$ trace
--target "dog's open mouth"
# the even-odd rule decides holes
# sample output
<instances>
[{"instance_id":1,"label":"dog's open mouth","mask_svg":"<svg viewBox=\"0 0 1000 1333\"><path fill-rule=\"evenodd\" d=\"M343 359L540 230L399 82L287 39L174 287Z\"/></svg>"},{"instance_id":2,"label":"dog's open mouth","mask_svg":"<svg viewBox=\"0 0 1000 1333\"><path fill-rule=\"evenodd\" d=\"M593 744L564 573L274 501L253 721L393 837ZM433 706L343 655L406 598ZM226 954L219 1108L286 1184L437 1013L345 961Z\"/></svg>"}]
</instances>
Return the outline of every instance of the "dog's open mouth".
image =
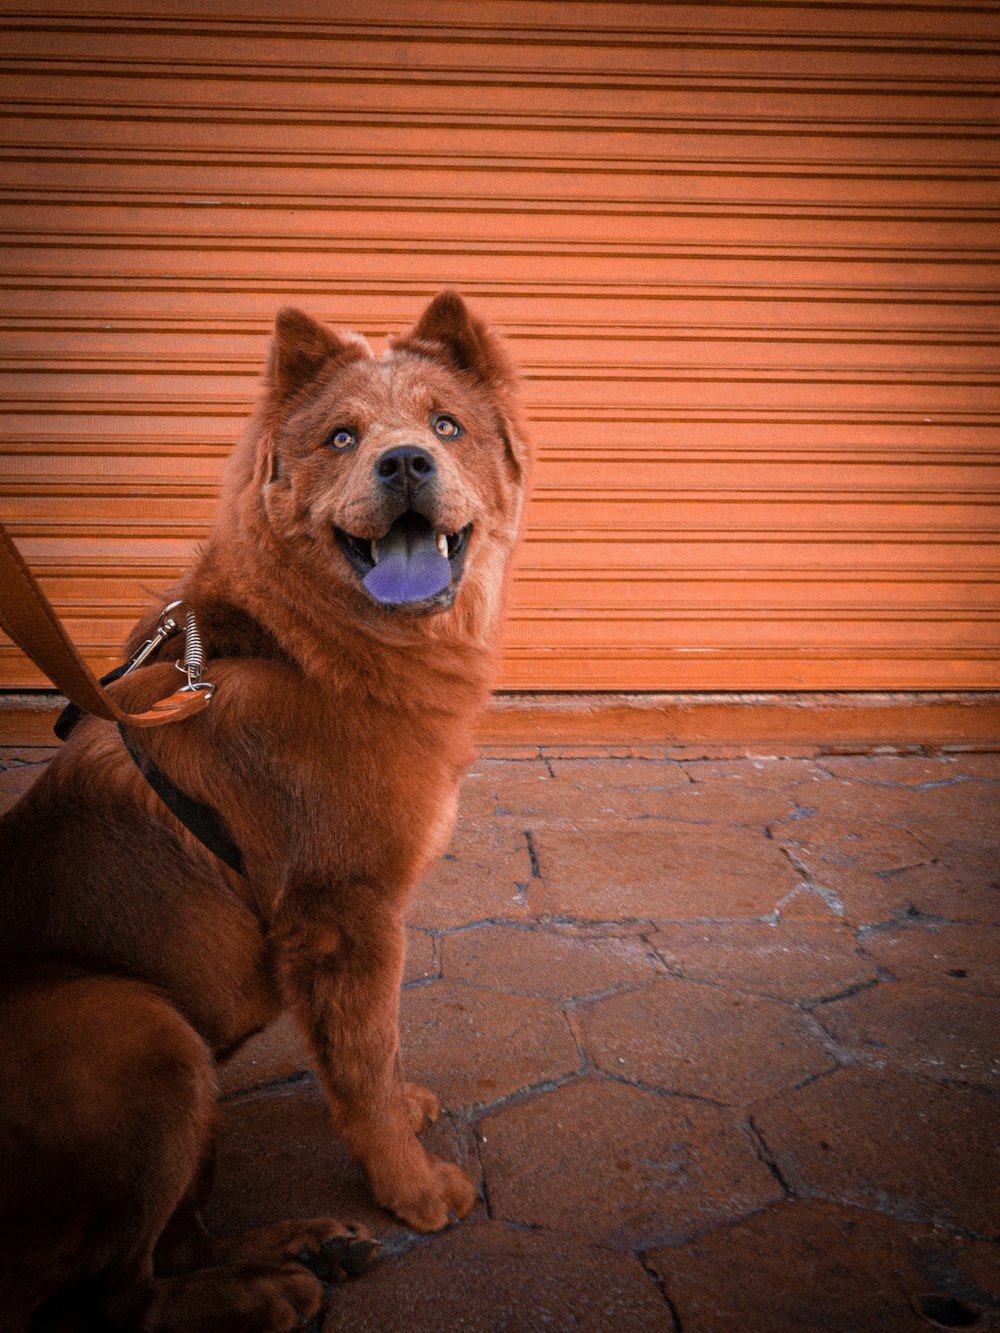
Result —
<instances>
[{"instance_id":1,"label":"dog's open mouth","mask_svg":"<svg viewBox=\"0 0 1000 1333\"><path fill-rule=\"evenodd\" d=\"M354 536L338 528L334 529L339 544L372 600L386 607L406 606L412 609L437 609L451 605L461 577L472 523L453 534L436 531L429 519L409 509L395 521L383 537L371 540Z\"/></svg>"}]
</instances>

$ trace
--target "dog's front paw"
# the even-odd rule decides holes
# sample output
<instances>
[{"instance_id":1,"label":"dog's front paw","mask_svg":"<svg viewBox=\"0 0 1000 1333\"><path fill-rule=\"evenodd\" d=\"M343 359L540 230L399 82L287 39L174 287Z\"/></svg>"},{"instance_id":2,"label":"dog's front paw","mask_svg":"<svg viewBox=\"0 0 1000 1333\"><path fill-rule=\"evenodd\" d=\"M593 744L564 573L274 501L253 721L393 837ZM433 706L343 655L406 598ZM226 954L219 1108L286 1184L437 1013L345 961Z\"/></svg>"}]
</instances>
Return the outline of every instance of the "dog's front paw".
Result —
<instances>
[{"instance_id":1,"label":"dog's front paw","mask_svg":"<svg viewBox=\"0 0 1000 1333\"><path fill-rule=\"evenodd\" d=\"M436 1122L440 1115L441 1108L439 1098L429 1089L413 1082L406 1082L403 1089L404 1101L410 1125L414 1133L418 1134Z\"/></svg>"},{"instance_id":2,"label":"dog's front paw","mask_svg":"<svg viewBox=\"0 0 1000 1333\"><path fill-rule=\"evenodd\" d=\"M465 1217L471 1212L477 1197L476 1189L459 1167L427 1155L427 1177L417 1189L394 1191L392 1197L382 1200L399 1218L416 1231L431 1232L442 1230L450 1224Z\"/></svg>"}]
</instances>

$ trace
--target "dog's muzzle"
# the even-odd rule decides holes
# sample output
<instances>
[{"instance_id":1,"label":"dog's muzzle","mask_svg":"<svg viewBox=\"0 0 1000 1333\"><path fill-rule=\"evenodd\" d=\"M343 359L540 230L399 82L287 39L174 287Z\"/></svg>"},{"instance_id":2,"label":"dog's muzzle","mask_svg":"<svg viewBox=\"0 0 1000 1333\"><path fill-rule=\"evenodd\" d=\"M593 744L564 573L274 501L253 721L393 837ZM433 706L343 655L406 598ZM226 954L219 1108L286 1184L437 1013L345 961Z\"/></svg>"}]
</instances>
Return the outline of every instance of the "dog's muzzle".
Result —
<instances>
[{"instance_id":1,"label":"dog's muzzle","mask_svg":"<svg viewBox=\"0 0 1000 1333\"><path fill-rule=\"evenodd\" d=\"M447 608L454 599L463 571L465 554L472 529L472 523L452 534L437 531L429 519L413 510L408 510L395 520L383 537L370 540L354 536L338 528L334 530L340 546L368 595L377 603L387 608L405 608L410 611L427 612Z\"/></svg>"}]
</instances>

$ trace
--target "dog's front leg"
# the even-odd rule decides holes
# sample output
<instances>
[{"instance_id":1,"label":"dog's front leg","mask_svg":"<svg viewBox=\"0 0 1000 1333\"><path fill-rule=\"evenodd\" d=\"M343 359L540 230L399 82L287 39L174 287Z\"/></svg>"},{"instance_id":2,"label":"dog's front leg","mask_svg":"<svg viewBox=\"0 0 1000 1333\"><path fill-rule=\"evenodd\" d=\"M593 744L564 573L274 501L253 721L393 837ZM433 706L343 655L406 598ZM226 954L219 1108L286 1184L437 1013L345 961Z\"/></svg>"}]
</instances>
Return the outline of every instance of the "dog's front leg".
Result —
<instances>
[{"instance_id":1,"label":"dog's front leg","mask_svg":"<svg viewBox=\"0 0 1000 1333\"><path fill-rule=\"evenodd\" d=\"M474 1186L457 1166L438 1160L421 1146L414 1131L437 1113L437 1100L423 1088L403 1084L399 1054L398 999L405 948L404 930L398 912L380 902L370 889L352 886L350 912L336 912L327 901L302 901L303 895L287 893L274 933L279 945L279 966L284 993L308 1036L329 1099L334 1127L366 1170L375 1198L417 1231L435 1231L470 1213L476 1198Z\"/></svg>"}]
</instances>

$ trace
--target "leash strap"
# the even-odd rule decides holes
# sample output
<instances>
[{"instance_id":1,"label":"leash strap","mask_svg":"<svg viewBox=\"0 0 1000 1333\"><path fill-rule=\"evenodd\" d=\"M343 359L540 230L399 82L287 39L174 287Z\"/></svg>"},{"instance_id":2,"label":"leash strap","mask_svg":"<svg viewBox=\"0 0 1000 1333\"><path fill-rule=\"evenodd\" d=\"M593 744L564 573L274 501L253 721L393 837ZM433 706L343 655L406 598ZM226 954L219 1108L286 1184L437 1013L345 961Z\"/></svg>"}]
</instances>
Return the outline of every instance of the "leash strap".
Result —
<instances>
[{"instance_id":1,"label":"leash strap","mask_svg":"<svg viewBox=\"0 0 1000 1333\"><path fill-rule=\"evenodd\" d=\"M201 684L201 650L193 620L190 616L186 669L189 683L144 712L131 715L120 708L104 687L136 667L151 654L162 640L179 629L164 613L159 630L128 663L98 680L82 660L45 595L0 522L0 627L70 700L56 724L56 735L64 741L78 721L88 713L117 723L127 751L144 778L168 808L209 850L242 876L246 874L242 854L223 829L213 809L184 794L132 740L125 727L152 727L187 718L207 707L213 687Z\"/></svg>"},{"instance_id":2,"label":"leash strap","mask_svg":"<svg viewBox=\"0 0 1000 1333\"><path fill-rule=\"evenodd\" d=\"M60 620L5 529L0 522L0 627L67 697L82 710L102 718L137 727L154 727L181 720L203 710L209 702L210 692L204 689L181 687L143 712L130 714L122 710L89 669L69 639Z\"/></svg>"}]
</instances>

